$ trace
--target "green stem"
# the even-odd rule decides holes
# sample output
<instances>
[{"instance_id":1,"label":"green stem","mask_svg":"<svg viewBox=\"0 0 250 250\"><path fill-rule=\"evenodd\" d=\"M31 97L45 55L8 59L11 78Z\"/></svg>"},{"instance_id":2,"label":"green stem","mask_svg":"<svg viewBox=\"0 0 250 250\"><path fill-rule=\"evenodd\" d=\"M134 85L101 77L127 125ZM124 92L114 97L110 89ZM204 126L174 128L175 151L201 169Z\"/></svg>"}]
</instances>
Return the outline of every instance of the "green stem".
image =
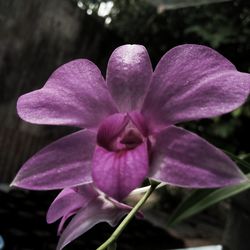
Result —
<instances>
[{"instance_id":1,"label":"green stem","mask_svg":"<svg viewBox=\"0 0 250 250\"><path fill-rule=\"evenodd\" d=\"M144 195L138 202L135 206L130 212L123 220L110 237L99 247L95 250L104 250L108 247L114 242L115 242L127 225L132 219L136 214L141 207L146 201L148 198L153 192L159 184L159 182L151 181L151 185L150 187Z\"/></svg>"}]
</instances>

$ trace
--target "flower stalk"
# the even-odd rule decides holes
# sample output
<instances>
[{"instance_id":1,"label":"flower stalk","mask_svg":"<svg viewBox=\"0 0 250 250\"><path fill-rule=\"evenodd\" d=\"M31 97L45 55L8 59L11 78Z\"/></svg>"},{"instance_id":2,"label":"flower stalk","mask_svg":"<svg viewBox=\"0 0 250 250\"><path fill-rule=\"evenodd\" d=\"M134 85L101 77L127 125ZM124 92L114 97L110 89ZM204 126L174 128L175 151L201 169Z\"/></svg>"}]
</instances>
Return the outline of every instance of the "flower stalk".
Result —
<instances>
[{"instance_id":1,"label":"flower stalk","mask_svg":"<svg viewBox=\"0 0 250 250\"><path fill-rule=\"evenodd\" d=\"M110 237L100 246L95 250L99 250L112 249L112 250L117 248L109 248L108 247L115 242L126 227L130 221L131 221L138 211L147 200L149 197L154 191L160 183L152 180L150 181L151 185L150 187L144 195L138 202L130 212L123 220Z\"/></svg>"}]
</instances>

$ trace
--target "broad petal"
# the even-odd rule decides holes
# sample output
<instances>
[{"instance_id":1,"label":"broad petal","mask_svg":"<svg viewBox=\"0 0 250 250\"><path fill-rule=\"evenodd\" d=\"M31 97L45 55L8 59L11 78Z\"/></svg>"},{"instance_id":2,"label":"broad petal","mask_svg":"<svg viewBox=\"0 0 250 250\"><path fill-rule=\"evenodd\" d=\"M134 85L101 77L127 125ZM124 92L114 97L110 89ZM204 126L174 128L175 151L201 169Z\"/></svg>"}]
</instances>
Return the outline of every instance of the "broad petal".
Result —
<instances>
[{"instance_id":1,"label":"broad petal","mask_svg":"<svg viewBox=\"0 0 250 250\"><path fill-rule=\"evenodd\" d=\"M231 111L242 105L248 97L250 88L250 74L238 72L234 66L224 57L215 51L207 47L199 45L182 45L174 48L165 54L156 67L150 87L144 103L142 111L151 128L156 130L166 126L186 121L217 116Z\"/></svg>"},{"instance_id":2,"label":"broad petal","mask_svg":"<svg viewBox=\"0 0 250 250\"><path fill-rule=\"evenodd\" d=\"M116 109L99 69L90 61L83 59L78 59L65 64L58 68L50 77L43 88L24 95L19 98L17 105L17 110L20 117L26 121L37 124L60 125L66 125L75 126L83 128L88 128L97 127L102 119L111 114L115 113Z\"/></svg>"},{"instance_id":3,"label":"broad petal","mask_svg":"<svg viewBox=\"0 0 250 250\"><path fill-rule=\"evenodd\" d=\"M91 200L97 197L98 194L97 191L93 188L92 184L88 184L81 186L81 192L78 192L78 187L74 188L67 188L63 189L52 203L49 208L47 214L47 223L52 223L59 219L80 209L86 207Z\"/></svg>"},{"instance_id":4,"label":"broad petal","mask_svg":"<svg viewBox=\"0 0 250 250\"><path fill-rule=\"evenodd\" d=\"M116 207L113 203L103 199L99 198L93 201L85 208L79 211L66 228L63 233L58 243L57 250L61 250L68 244L78 237L83 234L95 225L101 222L108 222L111 226L115 226L118 222L118 221L128 212L124 210Z\"/></svg>"},{"instance_id":5,"label":"broad petal","mask_svg":"<svg viewBox=\"0 0 250 250\"><path fill-rule=\"evenodd\" d=\"M107 71L107 82L112 96L119 108L120 112L128 112L134 110L140 110L141 106L150 82L152 74L152 68L149 56L144 46L138 45L123 45L125 46L118 47L112 54L109 60Z\"/></svg>"},{"instance_id":6,"label":"broad petal","mask_svg":"<svg viewBox=\"0 0 250 250\"><path fill-rule=\"evenodd\" d=\"M127 196L132 190L140 186L147 175L148 171L148 157L147 146L145 142L134 148L135 149L113 152L105 149L99 146L97 146L94 154L92 172L93 180L96 186L102 191L117 200L121 200Z\"/></svg>"},{"instance_id":7,"label":"broad petal","mask_svg":"<svg viewBox=\"0 0 250 250\"><path fill-rule=\"evenodd\" d=\"M64 137L58 140L41 150L25 163L19 171L16 177L11 185L14 186L27 189L39 190L62 189L68 187L84 184L92 181L91 172L91 162L96 142L96 134L87 130L83 130Z\"/></svg>"},{"instance_id":8,"label":"broad petal","mask_svg":"<svg viewBox=\"0 0 250 250\"><path fill-rule=\"evenodd\" d=\"M192 188L209 188L222 187L237 184L245 180L245 178L233 161L220 150L198 136L181 128L171 126L157 135L156 139L156 143L153 148L150 177L163 182L178 186Z\"/></svg>"}]
</instances>

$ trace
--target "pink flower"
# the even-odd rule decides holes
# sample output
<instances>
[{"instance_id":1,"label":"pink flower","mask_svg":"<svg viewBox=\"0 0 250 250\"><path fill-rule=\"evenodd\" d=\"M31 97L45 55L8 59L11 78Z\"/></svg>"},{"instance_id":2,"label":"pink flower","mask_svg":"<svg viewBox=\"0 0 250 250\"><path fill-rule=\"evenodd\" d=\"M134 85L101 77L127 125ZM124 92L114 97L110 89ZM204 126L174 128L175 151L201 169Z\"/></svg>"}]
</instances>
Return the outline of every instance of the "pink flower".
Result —
<instances>
[{"instance_id":1,"label":"pink flower","mask_svg":"<svg viewBox=\"0 0 250 250\"><path fill-rule=\"evenodd\" d=\"M83 59L75 60L63 65L54 72L43 88L21 96L18 101L17 108L19 115L23 120L37 124L78 126L81 130L65 137L44 148L24 164L12 184L17 187L36 190L64 189L57 199L61 200L72 195L76 201L74 207L61 216L64 220L86 201L88 194L81 198L81 194L75 192L74 187L91 183L108 196L120 201L124 199L131 191L140 186L145 178L151 178L161 182L182 187L199 188L221 187L236 184L246 179L233 162L223 152L195 134L173 125L182 122L217 116L232 111L244 103L249 95L250 75L239 71L224 57L208 47L197 45L183 45L175 47L164 55L153 72L147 50L141 45L125 45L116 49L110 57L105 81L97 67L90 61ZM97 216L99 207L94 205L92 217ZM49 223L58 218L59 214L53 218L49 212ZM89 200L88 205L96 203ZM81 219L80 211L76 217ZM56 205L56 200L50 211ZM88 207L84 209L92 210Z\"/></svg>"},{"instance_id":2,"label":"pink flower","mask_svg":"<svg viewBox=\"0 0 250 250\"><path fill-rule=\"evenodd\" d=\"M61 235L57 248L59 250L78 237L83 234L91 228L98 223L103 222L108 222L111 226L115 226L123 216L129 212L131 208L128 206L111 199L107 198L101 193L90 183L78 187L70 188L66 188L62 190L51 205L48 211L47 216L47 222L52 223L60 219L61 219L58 230L58 234ZM75 215L68 225L64 231L64 224L67 219L73 215Z\"/></svg>"},{"instance_id":3,"label":"pink flower","mask_svg":"<svg viewBox=\"0 0 250 250\"><path fill-rule=\"evenodd\" d=\"M213 50L204 46L194 45L183 45L174 48L164 55L153 72L148 54L145 48L139 45L127 45L117 48L112 54L108 64L106 83L97 67L88 60L82 59L72 61L62 66L54 72L42 89L24 95L19 98L17 106L18 113L22 119L32 123L76 126L83 129L53 143L39 152L23 165L12 185L23 188L43 190L48 189L58 189L80 185L93 181L98 188L110 196L120 200L127 196L132 190L139 186L146 177L179 186L200 188L233 185L245 179L233 162L219 150L194 134L172 125L181 122L220 115L239 107L248 98L250 78L249 74L238 72L229 61Z\"/></svg>"},{"instance_id":4,"label":"pink flower","mask_svg":"<svg viewBox=\"0 0 250 250\"><path fill-rule=\"evenodd\" d=\"M93 180L96 186L108 195L120 200L127 196L132 190L140 186L143 180L148 177L163 182L183 187L204 188L219 187L235 184L243 181L244 177L235 164L224 154L218 149L196 135L181 128L175 127L176 123L217 116L233 110L240 106L248 98L250 79L249 74L238 72L234 66L225 58L210 48L198 45L182 45L174 48L164 55L153 72L148 54L145 48L139 45L124 45L116 49L109 60L106 78L106 83L98 69L91 61L83 59L74 60L58 68L48 80L43 88L21 96L18 101L17 108L19 116L26 121L37 124L64 125L75 126L82 129L55 142L43 149L26 162L17 175L12 185L23 188L39 190L60 189L86 184Z\"/></svg>"}]
</instances>

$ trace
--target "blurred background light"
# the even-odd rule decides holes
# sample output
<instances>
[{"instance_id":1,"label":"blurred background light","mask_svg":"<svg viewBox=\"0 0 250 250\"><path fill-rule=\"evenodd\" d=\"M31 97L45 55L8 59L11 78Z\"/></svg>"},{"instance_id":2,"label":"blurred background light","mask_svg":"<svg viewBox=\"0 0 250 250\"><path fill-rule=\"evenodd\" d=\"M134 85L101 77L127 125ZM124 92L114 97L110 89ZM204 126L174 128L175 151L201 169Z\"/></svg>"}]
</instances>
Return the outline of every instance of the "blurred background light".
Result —
<instances>
[{"instance_id":1,"label":"blurred background light","mask_svg":"<svg viewBox=\"0 0 250 250\"><path fill-rule=\"evenodd\" d=\"M4 249L4 241L1 235L0 236L0 250Z\"/></svg>"},{"instance_id":2,"label":"blurred background light","mask_svg":"<svg viewBox=\"0 0 250 250\"><path fill-rule=\"evenodd\" d=\"M104 17L110 14L112 9L114 5L113 1L109 1L107 2L101 2L98 9L98 15Z\"/></svg>"}]
</instances>

